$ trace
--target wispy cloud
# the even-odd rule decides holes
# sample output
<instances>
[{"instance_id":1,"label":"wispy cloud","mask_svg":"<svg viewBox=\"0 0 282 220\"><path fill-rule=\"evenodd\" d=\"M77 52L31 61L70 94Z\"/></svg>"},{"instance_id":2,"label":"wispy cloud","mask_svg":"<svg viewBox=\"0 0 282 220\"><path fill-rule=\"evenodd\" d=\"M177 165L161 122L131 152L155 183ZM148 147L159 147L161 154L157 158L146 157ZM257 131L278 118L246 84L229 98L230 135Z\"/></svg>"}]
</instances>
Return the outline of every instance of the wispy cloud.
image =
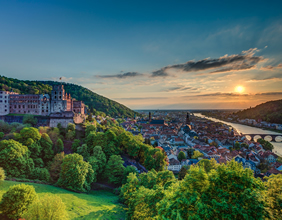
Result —
<instances>
[{"instance_id":1,"label":"wispy cloud","mask_svg":"<svg viewBox=\"0 0 282 220\"><path fill-rule=\"evenodd\" d=\"M191 72L198 72L200 71L213 70L207 73L202 73L198 75L208 74L212 74L233 71L247 70L250 69L255 68L258 63L266 60L261 56L254 56L255 53L259 51L257 48L252 48L246 51L243 51L239 54L231 55L230 56L226 55L222 57L216 58L215 59L207 58L202 60L196 61L191 60L183 64L178 64L167 66L153 72L151 76L154 77L165 77L169 76L168 70L174 69L179 70L186 73Z\"/></svg>"},{"instance_id":2,"label":"wispy cloud","mask_svg":"<svg viewBox=\"0 0 282 220\"><path fill-rule=\"evenodd\" d=\"M282 92L274 92L258 93L253 94L249 93L248 94L232 93L223 93L219 92L217 93L213 93L203 94L188 96L182 96L185 97L228 97L235 96L233 97L240 96L238 97L242 96L240 97L247 96L279 96L277 95L281 96L282 94Z\"/></svg>"},{"instance_id":3,"label":"wispy cloud","mask_svg":"<svg viewBox=\"0 0 282 220\"><path fill-rule=\"evenodd\" d=\"M169 92L173 92L186 91L190 91L188 90L192 91L196 91L200 89L198 88L186 86L175 86L177 87L173 87L163 90L164 91Z\"/></svg>"},{"instance_id":4,"label":"wispy cloud","mask_svg":"<svg viewBox=\"0 0 282 220\"><path fill-rule=\"evenodd\" d=\"M276 82L277 81L282 81L282 78L276 77L268 77L270 78L256 79L252 79L245 82L255 82L253 83L257 82L272 81Z\"/></svg>"},{"instance_id":5,"label":"wispy cloud","mask_svg":"<svg viewBox=\"0 0 282 220\"><path fill-rule=\"evenodd\" d=\"M277 66L273 66L269 65L264 67L261 67L261 70L269 71L270 70L275 70L281 68L282 68L282 63L278 64Z\"/></svg>"},{"instance_id":6,"label":"wispy cloud","mask_svg":"<svg viewBox=\"0 0 282 220\"><path fill-rule=\"evenodd\" d=\"M144 75L143 74L136 72L126 72L126 73L111 75L96 75L96 77L103 78L118 78L120 79L129 78L136 77Z\"/></svg>"},{"instance_id":7,"label":"wispy cloud","mask_svg":"<svg viewBox=\"0 0 282 220\"><path fill-rule=\"evenodd\" d=\"M131 97L127 98L115 98L113 99L120 100L143 100L158 99L167 99L167 97Z\"/></svg>"}]
</instances>

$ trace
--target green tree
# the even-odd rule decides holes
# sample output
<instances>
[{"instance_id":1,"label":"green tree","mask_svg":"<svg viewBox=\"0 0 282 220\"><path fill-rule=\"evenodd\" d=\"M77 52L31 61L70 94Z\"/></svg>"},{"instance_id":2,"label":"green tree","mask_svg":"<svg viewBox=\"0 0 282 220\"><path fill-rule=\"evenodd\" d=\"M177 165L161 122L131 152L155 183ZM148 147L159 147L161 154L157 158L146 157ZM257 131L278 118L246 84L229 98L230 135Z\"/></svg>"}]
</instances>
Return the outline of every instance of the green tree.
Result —
<instances>
[{"instance_id":1,"label":"green tree","mask_svg":"<svg viewBox=\"0 0 282 220\"><path fill-rule=\"evenodd\" d=\"M241 144L237 141L234 145L234 149L236 150L240 150L241 146Z\"/></svg>"},{"instance_id":2,"label":"green tree","mask_svg":"<svg viewBox=\"0 0 282 220\"><path fill-rule=\"evenodd\" d=\"M122 184L125 184L127 182L127 178L130 173L132 173L138 175L137 169L135 167L131 166L127 166L124 170L123 175Z\"/></svg>"},{"instance_id":3,"label":"green tree","mask_svg":"<svg viewBox=\"0 0 282 220\"><path fill-rule=\"evenodd\" d=\"M0 140L3 139L4 135L4 133L2 132L0 132Z\"/></svg>"},{"instance_id":4,"label":"green tree","mask_svg":"<svg viewBox=\"0 0 282 220\"><path fill-rule=\"evenodd\" d=\"M60 153L64 151L64 146L63 141L59 138L57 141L56 145L55 146L55 152L56 154Z\"/></svg>"},{"instance_id":5,"label":"green tree","mask_svg":"<svg viewBox=\"0 0 282 220\"><path fill-rule=\"evenodd\" d=\"M261 138L256 141L261 144L264 150L268 150L272 151L274 148L274 146L269 142L264 140L264 139Z\"/></svg>"},{"instance_id":6,"label":"green tree","mask_svg":"<svg viewBox=\"0 0 282 220\"><path fill-rule=\"evenodd\" d=\"M58 181L60 174L61 170L61 166L63 162L63 160L65 156L64 152L62 152L57 154L56 154L50 166L49 172L50 172L51 181L55 183Z\"/></svg>"},{"instance_id":7,"label":"green tree","mask_svg":"<svg viewBox=\"0 0 282 220\"><path fill-rule=\"evenodd\" d=\"M193 152L193 155L191 159L198 159L199 157L203 157L203 154L196 150Z\"/></svg>"},{"instance_id":8,"label":"green tree","mask_svg":"<svg viewBox=\"0 0 282 220\"><path fill-rule=\"evenodd\" d=\"M192 148L188 148L187 151L187 157L188 159L192 159L192 157L194 153L195 150Z\"/></svg>"},{"instance_id":9,"label":"green tree","mask_svg":"<svg viewBox=\"0 0 282 220\"><path fill-rule=\"evenodd\" d=\"M211 160L205 159L203 159L198 162L198 166L199 166L205 169L206 173L209 173L212 169L216 169L218 166L218 165L215 159L213 157Z\"/></svg>"},{"instance_id":10,"label":"green tree","mask_svg":"<svg viewBox=\"0 0 282 220\"><path fill-rule=\"evenodd\" d=\"M243 168L242 165L233 160L225 164L220 164L216 170L211 170L210 175L205 172L204 169L198 166L191 166L189 172L181 183L178 188L171 188L172 192L166 195L164 199L159 204L158 208L158 213L161 218L174 219L243 219L247 218L252 219L264 219L265 217L264 186L262 181L254 177L252 170ZM176 210L173 212L170 210Z\"/></svg>"},{"instance_id":11,"label":"green tree","mask_svg":"<svg viewBox=\"0 0 282 220\"><path fill-rule=\"evenodd\" d=\"M27 140L30 138L31 139L35 142L38 142L36 141L40 140L41 136L38 130L38 129L31 127L27 127L23 128L20 132L21 138L22 143L26 145L27 144Z\"/></svg>"},{"instance_id":12,"label":"green tree","mask_svg":"<svg viewBox=\"0 0 282 220\"><path fill-rule=\"evenodd\" d=\"M91 133L89 132L94 132L95 133L97 128L96 127L95 125L91 124L92 125L88 125L85 130L85 135L86 137Z\"/></svg>"},{"instance_id":13,"label":"green tree","mask_svg":"<svg viewBox=\"0 0 282 220\"><path fill-rule=\"evenodd\" d=\"M120 198L128 205L129 200L132 196L133 194L139 186L139 181L137 177L136 173L129 173L128 177L127 175L127 180L126 182L121 188Z\"/></svg>"},{"instance_id":14,"label":"green tree","mask_svg":"<svg viewBox=\"0 0 282 220\"><path fill-rule=\"evenodd\" d=\"M78 146L77 153L80 154L82 156L83 156L84 159L87 159L89 156L90 155L88 150L88 146L85 144L81 145L79 148Z\"/></svg>"},{"instance_id":15,"label":"green tree","mask_svg":"<svg viewBox=\"0 0 282 220\"><path fill-rule=\"evenodd\" d=\"M11 219L18 219L22 217L25 214L29 207L34 202L36 198L36 194L35 190L33 186L22 184L18 184L20 185L15 185L10 187L7 192L3 194L2 200L0 204L0 209L4 215L8 216Z\"/></svg>"},{"instance_id":16,"label":"green tree","mask_svg":"<svg viewBox=\"0 0 282 220\"><path fill-rule=\"evenodd\" d=\"M76 191L85 192L90 190L90 185L93 181L94 177L94 172L91 167L91 165L87 162L83 161L83 157L80 155L75 153L73 154L66 155L61 166L61 170L59 179L57 183L58 185L71 190Z\"/></svg>"},{"instance_id":17,"label":"green tree","mask_svg":"<svg viewBox=\"0 0 282 220\"><path fill-rule=\"evenodd\" d=\"M40 220L65 220L69 219L66 209L65 205L60 197L56 195L46 194L31 205L28 210L24 215L23 217L27 220L35 220L33 219Z\"/></svg>"},{"instance_id":18,"label":"green tree","mask_svg":"<svg viewBox=\"0 0 282 220\"><path fill-rule=\"evenodd\" d=\"M180 162L184 159L186 159L186 156L184 152L182 151L180 151L178 155L178 159Z\"/></svg>"},{"instance_id":19,"label":"green tree","mask_svg":"<svg viewBox=\"0 0 282 220\"><path fill-rule=\"evenodd\" d=\"M81 146L81 141L79 139L75 139L73 143L72 142L72 147L71 147L73 152L76 153L77 153L77 148Z\"/></svg>"},{"instance_id":20,"label":"green tree","mask_svg":"<svg viewBox=\"0 0 282 220\"><path fill-rule=\"evenodd\" d=\"M30 154L27 147L16 141L12 140L2 140L4 141L0 141L0 166L3 167L6 172L7 176L18 177L25 177L25 176L30 174L34 167L34 163L32 159L30 158L29 157L29 153Z\"/></svg>"},{"instance_id":21,"label":"green tree","mask_svg":"<svg viewBox=\"0 0 282 220\"><path fill-rule=\"evenodd\" d=\"M4 169L1 167L0 168L0 181L4 181L6 177Z\"/></svg>"},{"instance_id":22,"label":"green tree","mask_svg":"<svg viewBox=\"0 0 282 220\"><path fill-rule=\"evenodd\" d=\"M124 169L125 169L123 165L124 161L122 159L120 155L112 155L109 159L105 168L105 176L111 184L112 183L113 183L117 185L120 185L122 181Z\"/></svg>"},{"instance_id":23,"label":"green tree","mask_svg":"<svg viewBox=\"0 0 282 220\"><path fill-rule=\"evenodd\" d=\"M184 179L188 171L188 167L186 166L182 166L179 172L178 176L178 180L180 180Z\"/></svg>"},{"instance_id":24,"label":"green tree","mask_svg":"<svg viewBox=\"0 0 282 220\"><path fill-rule=\"evenodd\" d=\"M45 164L46 164L53 159L54 155L53 147L53 143L48 135L49 134L43 133L40 140L39 141L40 144L42 148L41 154L41 158L42 158Z\"/></svg>"},{"instance_id":25,"label":"green tree","mask_svg":"<svg viewBox=\"0 0 282 220\"><path fill-rule=\"evenodd\" d=\"M267 180L265 183L266 189L266 193L267 211L270 217L270 219L281 219L282 217L282 187L281 189L282 183L282 175L280 174L276 175L272 175L269 177L265 179Z\"/></svg>"},{"instance_id":26,"label":"green tree","mask_svg":"<svg viewBox=\"0 0 282 220\"><path fill-rule=\"evenodd\" d=\"M99 146L95 146L93 150L93 157L95 157L97 161L97 164L98 168L97 173L100 174L103 172L106 164L106 156L104 152L103 152L101 147Z\"/></svg>"},{"instance_id":27,"label":"green tree","mask_svg":"<svg viewBox=\"0 0 282 220\"><path fill-rule=\"evenodd\" d=\"M75 124L71 123L69 123L67 127L67 130L70 131L75 131Z\"/></svg>"},{"instance_id":28,"label":"green tree","mask_svg":"<svg viewBox=\"0 0 282 220\"><path fill-rule=\"evenodd\" d=\"M23 121L24 124L29 124L33 126L35 126L36 125L38 121L37 118L36 118L32 115L26 114L25 116L24 114Z\"/></svg>"}]
</instances>

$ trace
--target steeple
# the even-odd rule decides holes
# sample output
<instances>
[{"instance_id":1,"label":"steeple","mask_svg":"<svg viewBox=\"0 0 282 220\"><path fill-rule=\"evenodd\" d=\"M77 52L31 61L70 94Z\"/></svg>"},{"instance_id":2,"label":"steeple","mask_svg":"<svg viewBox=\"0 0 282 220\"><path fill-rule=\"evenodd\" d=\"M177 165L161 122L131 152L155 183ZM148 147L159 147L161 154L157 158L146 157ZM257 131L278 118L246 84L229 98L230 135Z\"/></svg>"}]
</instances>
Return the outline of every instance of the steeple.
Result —
<instances>
[{"instance_id":1,"label":"steeple","mask_svg":"<svg viewBox=\"0 0 282 220\"><path fill-rule=\"evenodd\" d=\"M191 113L187 112L186 120L186 124L190 124L190 114Z\"/></svg>"},{"instance_id":2,"label":"steeple","mask_svg":"<svg viewBox=\"0 0 282 220\"><path fill-rule=\"evenodd\" d=\"M151 113L150 111L149 113L149 121L151 121L152 120Z\"/></svg>"}]
</instances>

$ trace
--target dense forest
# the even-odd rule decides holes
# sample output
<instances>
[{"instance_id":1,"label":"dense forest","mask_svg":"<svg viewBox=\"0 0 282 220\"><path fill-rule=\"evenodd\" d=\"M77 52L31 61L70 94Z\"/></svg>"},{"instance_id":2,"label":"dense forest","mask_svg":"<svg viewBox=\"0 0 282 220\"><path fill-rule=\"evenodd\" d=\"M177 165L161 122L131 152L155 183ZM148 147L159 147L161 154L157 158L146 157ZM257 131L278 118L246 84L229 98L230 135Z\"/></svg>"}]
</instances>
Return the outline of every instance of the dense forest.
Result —
<instances>
[{"instance_id":1,"label":"dense forest","mask_svg":"<svg viewBox=\"0 0 282 220\"><path fill-rule=\"evenodd\" d=\"M107 115L114 117L116 116L123 117L133 117L136 113L130 109L123 105L119 103L97 94L88 89L81 86L69 83L65 83L63 82L66 92L71 94L72 97L78 100L82 100L88 107L91 112L94 113L97 111L103 112ZM60 82L48 81L37 81L21 80L0 76L0 90L8 91L12 90L20 94L51 94L52 86Z\"/></svg>"},{"instance_id":2,"label":"dense forest","mask_svg":"<svg viewBox=\"0 0 282 220\"><path fill-rule=\"evenodd\" d=\"M264 121L266 121L272 123L277 123L282 124L282 98L281 100L271 101L258 105L256 107L243 110L233 114L237 115L240 119L250 118L248 119L261 119Z\"/></svg>"}]
</instances>

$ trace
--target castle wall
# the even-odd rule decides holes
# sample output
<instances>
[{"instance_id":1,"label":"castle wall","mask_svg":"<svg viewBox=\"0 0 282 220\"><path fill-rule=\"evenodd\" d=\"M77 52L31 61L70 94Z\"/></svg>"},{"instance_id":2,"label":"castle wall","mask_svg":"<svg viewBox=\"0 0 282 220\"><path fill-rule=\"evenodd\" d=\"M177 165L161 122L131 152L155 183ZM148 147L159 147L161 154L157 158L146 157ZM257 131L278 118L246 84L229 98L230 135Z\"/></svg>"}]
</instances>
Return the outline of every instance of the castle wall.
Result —
<instances>
[{"instance_id":1,"label":"castle wall","mask_svg":"<svg viewBox=\"0 0 282 220\"><path fill-rule=\"evenodd\" d=\"M63 126L62 127L66 128L67 127L69 123L74 123L74 122L73 118L59 119L61 118L51 118L50 121L50 127L57 127L59 123Z\"/></svg>"}]
</instances>

